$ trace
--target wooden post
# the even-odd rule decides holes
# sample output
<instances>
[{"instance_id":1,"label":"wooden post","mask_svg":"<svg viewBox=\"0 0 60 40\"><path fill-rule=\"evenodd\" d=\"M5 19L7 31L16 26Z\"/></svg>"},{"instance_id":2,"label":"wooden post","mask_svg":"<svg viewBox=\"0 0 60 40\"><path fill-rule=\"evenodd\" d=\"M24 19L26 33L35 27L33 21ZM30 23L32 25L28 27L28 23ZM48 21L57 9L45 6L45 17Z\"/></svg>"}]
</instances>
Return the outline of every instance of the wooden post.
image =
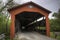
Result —
<instances>
[{"instance_id":1,"label":"wooden post","mask_svg":"<svg viewBox=\"0 0 60 40\"><path fill-rule=\"evenodd\" d=\"M11 22L10 33L10 39L13 40L15 33L15 27L14 20L15 22L15 17L12 13L11 16Z\"/></svg>"},{"instance_id":2,"label":"wooden post","mask_svg":"<svg viewBox=\"0 0 60 40\"><path fill-rule=\"evenodd\" d=\"M48 15L46 15L46 35L50 37L50 29L49 20Z\"/></svg>"}]
</instances>

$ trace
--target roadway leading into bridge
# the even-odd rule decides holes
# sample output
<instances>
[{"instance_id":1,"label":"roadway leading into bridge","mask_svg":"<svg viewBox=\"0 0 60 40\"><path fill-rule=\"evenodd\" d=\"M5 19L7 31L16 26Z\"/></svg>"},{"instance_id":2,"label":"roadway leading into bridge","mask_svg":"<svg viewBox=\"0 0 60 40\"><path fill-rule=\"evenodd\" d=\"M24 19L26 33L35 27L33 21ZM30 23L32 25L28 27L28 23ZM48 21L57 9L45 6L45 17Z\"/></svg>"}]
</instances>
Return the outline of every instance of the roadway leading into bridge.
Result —
<instances>
[{"instance_id":1,"label":"roadway leading into bridge","mask_svg":"<svg viewBox=\"0 0 60 40\"><path fill-rule=\"evenodd\" d=\"M36 32L26 32L22 33L17 33L15 37L16 40L56 40L57 39L50 38L46 36L40 34ZM16 39L16 38L17 38L18 39Z\"/></svg>"}]
</instances>

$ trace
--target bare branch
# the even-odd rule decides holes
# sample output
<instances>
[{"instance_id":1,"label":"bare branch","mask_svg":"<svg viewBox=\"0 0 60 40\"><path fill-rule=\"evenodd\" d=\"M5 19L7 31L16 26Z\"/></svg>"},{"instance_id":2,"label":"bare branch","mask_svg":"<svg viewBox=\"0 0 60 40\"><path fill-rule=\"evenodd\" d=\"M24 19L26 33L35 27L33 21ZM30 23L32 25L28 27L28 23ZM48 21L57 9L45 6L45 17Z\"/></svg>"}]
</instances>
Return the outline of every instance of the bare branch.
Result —
<instances>
[{"instance_id":1,"label":"bare branch","mask_svg":"<svg viewBox=\"0 0 60 40\"><path fill-rule=\"evenodd\" d=\"M6 5L1 8L0 11L1 13L3 9L6 8L7 5L10 5L8 4L14 0L10 0L10 2L9 0L7 4L6 2Z\"/></svg>"}]
</instances>

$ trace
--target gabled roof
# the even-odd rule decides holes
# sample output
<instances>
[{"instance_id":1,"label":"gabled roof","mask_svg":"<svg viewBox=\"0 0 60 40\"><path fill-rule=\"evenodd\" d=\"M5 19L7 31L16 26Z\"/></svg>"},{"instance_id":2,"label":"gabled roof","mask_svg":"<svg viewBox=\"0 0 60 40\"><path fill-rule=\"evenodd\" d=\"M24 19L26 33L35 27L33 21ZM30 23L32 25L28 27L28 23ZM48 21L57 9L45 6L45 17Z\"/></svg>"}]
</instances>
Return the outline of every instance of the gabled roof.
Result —
<instances>
[{"instance_id":1,"label":"gabled roof","mask_svg":"<svg viewBox=\"0 0 60 40\"><path fill-rule=\"evenodd\" d=\"M28 2L18 6L13 7L7 10L10 11L13 9L15 9L23 6L31 4L29 5L33 5L49 13L51 13L51 11L50 11L47 9L46 9L43 7L31 1L32 2Z\"/></svg>"}]
</instances>

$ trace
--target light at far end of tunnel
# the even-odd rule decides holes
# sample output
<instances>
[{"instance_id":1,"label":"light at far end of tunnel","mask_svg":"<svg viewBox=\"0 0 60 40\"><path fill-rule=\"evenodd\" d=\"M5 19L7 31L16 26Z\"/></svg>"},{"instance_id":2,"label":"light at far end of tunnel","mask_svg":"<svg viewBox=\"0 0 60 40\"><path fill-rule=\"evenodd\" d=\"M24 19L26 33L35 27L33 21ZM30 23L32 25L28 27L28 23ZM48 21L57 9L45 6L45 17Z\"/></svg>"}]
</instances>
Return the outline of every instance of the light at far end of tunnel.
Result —
<instances>
[{"instance_id":1,"label":"light at far end of tunnel","mask_svg":"<svg viewBox=\"0 0 60 40\"><path fill-rule=\"evenodd\" d=\"M24 25L23 27L22 25L22 29L25 29Z\"/></svg>"}]
</instances>

